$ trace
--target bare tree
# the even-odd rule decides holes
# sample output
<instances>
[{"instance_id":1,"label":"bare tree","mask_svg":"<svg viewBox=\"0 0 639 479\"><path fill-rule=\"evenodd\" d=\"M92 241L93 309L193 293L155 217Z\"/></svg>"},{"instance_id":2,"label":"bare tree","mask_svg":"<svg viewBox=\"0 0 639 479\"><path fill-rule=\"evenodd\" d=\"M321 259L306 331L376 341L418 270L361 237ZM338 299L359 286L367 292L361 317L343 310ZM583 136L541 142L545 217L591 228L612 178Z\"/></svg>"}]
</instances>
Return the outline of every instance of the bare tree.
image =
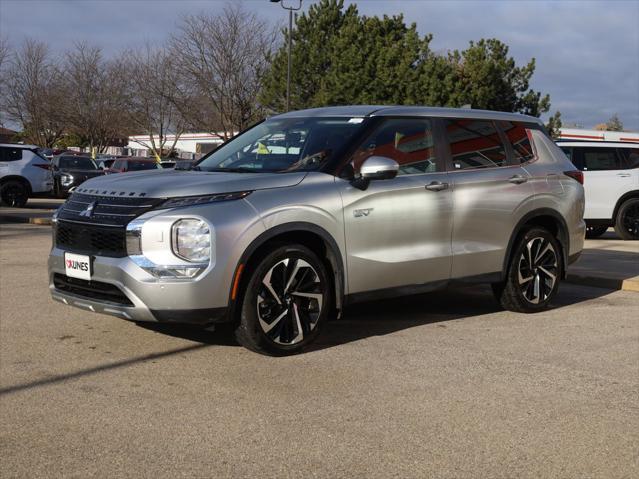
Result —
<instances>
[{"instance_id":1,"label":"bare tree","mask_svg":"<svg viewBox=\"0 0 639 479\"><path fill-rule=\"evenodd\" d=\"M174 86L173 101L191 128L207 131L227 140L235 132L245 128L262 114L262 110L256 99L261 85L261 80L268 65L268 58L276 39L276 31L254 14L246 10L239 4L227 4L220 15L194 15L185 17L180 26L180 33L171 39L170 46L180 74Z\"/></svg>"},{"instance_id":2,"label":"bare tree","mask_svg":"<svg viewBox=\"0 0 639 479\"><path fill-rule=\"evenodd\" d=\"M26 141L45 147L52 147L55 143L64 134L64 116L61 108L64 103L64 94L59 70L51 58L45 43L27 39L23 44L21 48L16 51L8 63L4 76L2 102L2 108L8 119L20 124Z\"/></svg>"},{"instance_id":3,"label":"bare tree","mask_svg":"<svg viewBox=\"0 0 639 479\"><path fill-rule=\"evenodd\" d=\"M5 89L6 79L7 81L6 72L6 67L8 62L10 51L8 40L4 37L0 36L0 126L4 126L4 121L3 121L5 113L4 100L6 97Z\"/></svg>"},{"instance_id":4,"label":"bare tree","mask_svg":"<svg viewBox=\"0 0 639 479\"><path fill-rule=\"evenodd\" d=\"M103 59L101 48L78 42L74 50L67 52L63 70L67 96L65 115L70 132L75 134L92 149L96 148L98 152L103 152L112 140L123 135L127 129L126 100L127 78L121 60L107 61Z\"/></svg>"},{"instance_id":5,"label":"bare tree","mask_svg":"<svg viewBox=\"0 0 639 479\"><path fill-rule=\"evenodd\" d=\"M158 161L166 150L173 151L180 136L184 131L184 121L173 99L173 91L176 80L176 70L172 56L164 49L153 49L148 43L144 50L136 52L126 52L123 57L123 61L127 66L127 76L129 80L127 105L131 128L137 132L149 136L149 141L137 141L143 146L151 150ZM172 141L168 140L169 135L173 136Z\"/></svg>"}]
</instances>

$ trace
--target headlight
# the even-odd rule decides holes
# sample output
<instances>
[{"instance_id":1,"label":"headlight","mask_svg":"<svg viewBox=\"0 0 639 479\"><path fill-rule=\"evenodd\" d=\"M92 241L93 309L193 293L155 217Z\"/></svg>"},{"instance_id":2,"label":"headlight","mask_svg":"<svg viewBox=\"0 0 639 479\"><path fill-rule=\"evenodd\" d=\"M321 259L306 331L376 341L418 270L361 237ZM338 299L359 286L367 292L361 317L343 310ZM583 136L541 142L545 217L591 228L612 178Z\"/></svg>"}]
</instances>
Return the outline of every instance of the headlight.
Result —
<instances>
[{"instance_id":1,"label":"headlight","mask_svg":"<svg viewBox=\"0 0 639 479\"><path fill-rule=\"evenodd\" d=\"M210 261L211 251L211 235L208 225L204 221L197 219L183 219L175 222L172 227L172 248L175 255L190 262L201 263Z\"/></svg>"},{"instance_id":2,"label":"headlight","mask_svg":"<svg viewBox=\"0 0 639 479\"><path fill-rule=\"evenodd\" d=\"M194 196L174 198L168 199L156 208L170 208L199 205L214 202L227 201L241 199L249 195L253 191L242 191L240 192L236 192L198 196Z\"/></svg>"},{"instance_id":3,"label":"headlight","mask_svg":"<svg viewBox=\"0 0 639 479\"><path fill-rule=\"evenodd\" d=\"M72 184L74 179L73 175L67 174L66 173L61 175L61 184L64 186L68 186Z\"/></svg>"}]
</instances>

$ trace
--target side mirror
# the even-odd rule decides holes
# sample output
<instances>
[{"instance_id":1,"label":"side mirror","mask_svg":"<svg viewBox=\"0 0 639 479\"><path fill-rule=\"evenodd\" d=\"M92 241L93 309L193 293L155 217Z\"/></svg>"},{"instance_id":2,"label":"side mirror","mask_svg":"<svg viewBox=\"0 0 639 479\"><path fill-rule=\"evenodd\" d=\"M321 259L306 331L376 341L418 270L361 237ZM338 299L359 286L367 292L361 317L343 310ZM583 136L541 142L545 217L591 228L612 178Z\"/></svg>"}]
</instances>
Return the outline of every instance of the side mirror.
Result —
<instances>
[{"instance_id":1,"label":"side mirror","mask_svg":"<svg viewBox=\"0 0 639 479\"><path fill-rule=\"evenodd\" d=\"M360 166L360 173L361 177L368 180L384 180L396 178L399 168L399 164L392 159L380 156L371 156Z\"/></svg>"}]
</instances>

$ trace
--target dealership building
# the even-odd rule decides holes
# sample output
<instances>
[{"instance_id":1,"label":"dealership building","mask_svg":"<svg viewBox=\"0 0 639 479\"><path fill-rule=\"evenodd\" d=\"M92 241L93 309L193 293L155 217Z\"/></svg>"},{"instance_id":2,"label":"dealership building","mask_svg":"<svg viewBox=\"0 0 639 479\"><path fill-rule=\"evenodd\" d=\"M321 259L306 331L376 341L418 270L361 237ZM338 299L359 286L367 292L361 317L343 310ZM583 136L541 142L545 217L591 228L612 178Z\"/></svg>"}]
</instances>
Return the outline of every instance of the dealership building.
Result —
<instances>
[{"instance_id":1,"label":"dealership building","mask_svg":"<svg viewBox=\"0 0 639 479\"><path fill-rule=\"evenodd\" d=\"M223 133L214 134L210 133L182 133L176 140L176 136L172 134L166 135L164 145L167 150L175 143L174 148L180 158L189 159L196 159L213 150L223 142ZM149 135L136 135L129 137L127 147L132 156L152 156L150 152L151 138ZM156 145L160 143L157 137L155 139Z\"/></svg>"},{"instance_id":2,"label":"dealership building","mask_svg":"<svg viewBox=\"0 0 639 479\"><path fill-rule=\"evenodd\" d=\"M224 141L222 133L215 134L209 133L184 133L175 140L175 135L166 135L165 148L169 149L175 141L175 149L180 158L189 159L197 159L216 148ZM575 128L560 128L560 138L567 140L600 141L639 142L639 133L633 132L619 132L581 129ZM137 135L128 137L127 149L132 156L151 156L150 149L151 140L149 135ZM156 139L156 144L160 142Z\"/></svg>"}]
</instances>

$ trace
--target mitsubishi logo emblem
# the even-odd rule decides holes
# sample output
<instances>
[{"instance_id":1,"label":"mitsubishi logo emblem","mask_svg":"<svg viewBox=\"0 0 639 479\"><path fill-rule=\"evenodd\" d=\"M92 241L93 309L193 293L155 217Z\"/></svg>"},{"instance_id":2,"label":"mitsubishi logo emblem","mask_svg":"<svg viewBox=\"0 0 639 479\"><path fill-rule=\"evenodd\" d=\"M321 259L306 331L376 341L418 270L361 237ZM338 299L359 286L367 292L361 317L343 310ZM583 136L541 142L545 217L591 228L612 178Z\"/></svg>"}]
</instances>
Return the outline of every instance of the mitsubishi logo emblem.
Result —
<instances>
[{"instance_id":1,"label":"mitsubishi logo emblem","mask_svg":"<svg viewBox=\"0 0 639 479\"><path fill-rule=\"evenodd\" d=\"M87 205L87 206L84 210L79 213L79 216L90 218L92 217L93 211L96 206L97 206L97 202L95 201Z\"/></svg>"}]
</instances>

